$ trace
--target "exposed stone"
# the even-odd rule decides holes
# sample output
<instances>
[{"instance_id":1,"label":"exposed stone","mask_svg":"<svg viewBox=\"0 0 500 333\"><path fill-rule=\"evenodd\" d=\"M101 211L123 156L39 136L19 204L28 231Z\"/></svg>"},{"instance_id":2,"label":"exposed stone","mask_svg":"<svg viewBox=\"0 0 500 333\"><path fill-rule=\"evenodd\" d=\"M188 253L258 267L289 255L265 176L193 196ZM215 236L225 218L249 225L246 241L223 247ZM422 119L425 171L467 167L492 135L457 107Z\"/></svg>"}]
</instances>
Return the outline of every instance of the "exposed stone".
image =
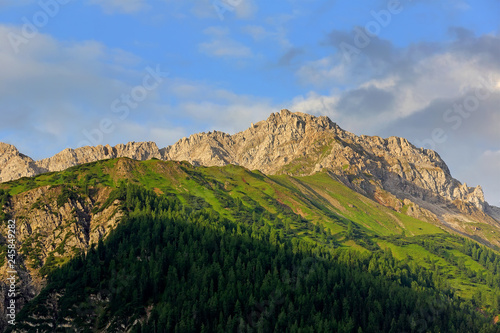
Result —
<instances>
[{"instance_id":1,"label":"exposed stone","mask_svg":"<svg viewBox=\"0 0 500 333\"><path fill-rule=\"evenodd\" d=\"M478 222L487 223L500 230L500 208L487 205L481 186L470 187L453 178L446 164L436 152L414 146L404 138L392 137L385 139L375 136L358 136L343 130L328 118L281 110L270 115L268 119L251 125L247 130L231 135L217 131L195 134L161 150L152 142L144 142L70 149L66 149L52 157L38 161L22 154L12 145L0 143L0 183L45 172L60 171L76 165L106 159L124 157L139 160L157 159L187 161L194 165L219 166L230 164L239 165L268 174L310 175L325 170L330 177L392 209L458 233L477 236L486 241L488 229L470 225ZM67 258L76 252L85 250L107 236L121 218L117 202L100 212L93 209L108 198L111 189L102 189L85 198L72 199L60 206L56 203L62 187L44 186L14 196L9 212L17 218L17 239L19 244L31 243L31 249L38 249L36 255L25 254L19 257L24 261L19 264L20 291L24 298L19 300L20 307L40 292L44 279L38 273L51 254L59 259ZM129 160L119 160L114 169L115 175L127 174L132 167ZM0 300L5 300L6 284L0 280ZM0 276L6 276L6 264L0 270ZM0 301L0 313L6 312ZM500 241L492 240L493 245L500 245ZM38 260L39 264L34 266L32 260ZM0 325L5 324L3 315ZM4 226L0 236L6 232Z\"/></svg>"},{"instance_id":2,"label":"exposed stone","mask_svg":"<svg viewBox=\"0 0 500 333\"><path fill-rule=\"evenodd\" d=\"M108 197L111 190L109 188L96 191L91 198L71 200L59 207L57 203L57 198L61 192L61 187L44 186L20 194L13 197L11 207L7 210L16 220L16 238L17 244L23 244L16 249L21 254L16 257L17 262L16 269L18 279L19 297L16 302L18 309L22 308L26 303L39 293L44 286L45 280L39 273L42 266L46 263L49 256L53 256L57 260L74 256L79 251L86 251L91 244L96 244L101 238L105 238L121 219L122 213L117 208L117 202L100 212L94 214L90 211L98 204L102 204ZM0 300L5 301L7 287L3 278L0 282ZM5 263L0 269L0 277L7 277L7 267ZM1 227L1 235L7 235L7 227L5 223ZM0 302L0 313L5 314L4 302ZM0 328L5 326L4 315L0 319Z\"/></svg>"},{"instance_id":3,"label":"exposed stone","mask_svg":"<svg viewBox=\"0 0 500 333\"><path fill-rule=\"evenodd\" d=\"M35 161L28 157L20 153L14 146L4 143L0 143L0 182L4 182L16 179L27 176L28 177L49 171L36 165Z\"/></svg>"},{"instance_id":4,"label":"exposed stone","mask_svg":"<svg viewBox=\"0 0 500 333\"><path fill-rule=\"evenodd\" d=\"M0 142L0 182L5 182L23 177L31 177L45 172L60 171L73 166L105 159L123 157L127 157L138 160L145 160L153 158L162 159L162 153L154 142L130 142L126 144L119 144L113 147L108 145L104 146L101 145L93 147L88 146L76 149L68 148L57 154L52 157L37 161L35 161L19 152L14 146Z\"/></svg>"},{"instance_id":5,"label":"exposed stone","mask_svg":"<svg viewBox=\"0 0 500 333\"><path fill-rule=\"evenodd\" d=\"M129 143L125 145L86 147L75 149L66 149L52 157L35 162L30 158L19 153L15 147L0 143L0 182L50 171L59 171L75 165L109 158L124 157L140 160L155 158L166 160L188 161L194 165L215 166L233 164L259 170L266 174L310 175L325 169L335 178L355 190L396 210L400 210L402 200L408 199L420 207L419 216L442 217L450 213L449 203L453 203L453 214L471 214L470 210L476 209L491 219L499 217L495 209L489 209L481 187L468 187L452 177L446 164L435 151L416 147L403 138L393 137L385 139L375 136L358 136L343 130L327 117L317 117L298 112L294 113L282 109L280 113L273 113L265 120L251 125L247 130L231 135L217 131L193 134L188 138L183 138L173 145L159 150L154 142ZM392 194L393 198L380 195L381 191ZM447 207L443 215L442 207ZM423 209L429 211L425 215Z\"/></svg>"},{"instance_id":6,"label":"exposed stone","mask_svg":"<svg viewBox=\"0 0 500 333\"><path fill-rule=\"evenodd\" d=\"M452 177L446 164L435 151L415 147L404 138L392 137L385 139L374 136L358 136L343 130L326 117L315 117L310 115L283 110L279 113L273 113L267 120L259 122L242 132L232 135L219 132L194 134L164 149L164 158L171 160L186 160L196 165L218 166L230 163L261 171L267 174L275 174L308 175L326 169L337 176L337 178L350 187L377 200L381 198L377 193L377 189L382 189L401 199L412 199L433 205L456 200L471 203L482 212L487 207L481 187L471 188ZM390 200L381 203L396 209L398 200Z\"/></svg>"}]
</instances>

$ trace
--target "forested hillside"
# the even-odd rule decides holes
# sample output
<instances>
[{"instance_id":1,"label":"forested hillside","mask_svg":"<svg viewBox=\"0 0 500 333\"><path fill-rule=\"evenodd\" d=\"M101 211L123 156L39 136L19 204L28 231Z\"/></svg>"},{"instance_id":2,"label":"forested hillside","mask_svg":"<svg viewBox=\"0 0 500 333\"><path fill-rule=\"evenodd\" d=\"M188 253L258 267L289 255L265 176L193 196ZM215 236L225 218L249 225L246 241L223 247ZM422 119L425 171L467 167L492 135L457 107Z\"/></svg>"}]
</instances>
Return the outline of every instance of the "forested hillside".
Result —
<instances>
[{"instance_id":1,"label":"forested hillside","mask_svg":"<svg viewBox=\"0 0 500 333\"><path fill-rule=\"evenodd\" d=\"M461 301L449 290L436 287L431 273L416 265L396 260L389 250L363 254L343 249L333 250L295 238L291 240L250 224L227 221L209 208L193 210L170 196L160 196L139 186L122 184L114 193L122 202L127 217L108 238L50 275L48 285L34 301L23 309L17 329L47 331L64 327L91 332L95 330L145 332L268 332L275 331L306 332L488 332L500 331L488 318L476 310L473 302Z\"/></svg>"},{"instance_id":2,"label":"forested hillside","mask_svg":"<svg viewBox=\"0 0 500 333\"><path fill-rule=\"evenodd\" d=\"M442 229L438 223L425 222L383 206L351 190L323 172L303 177L269 176L237 166L213 167L193 167L188 163L153 160L140 162L122 158L81 165L62 172L46 174L2 184L2 213L17 219L20 254L20 298L27 304L18 315L15 331L71 331L196 332L201 331L268 332L272 331L311 332L498 332L497 316L500 312L500 257L496 249ZM28 292L39 286L34 299ZM5 239L1 239L3 254L5 258Z\"/></svg>"}]
</instances>

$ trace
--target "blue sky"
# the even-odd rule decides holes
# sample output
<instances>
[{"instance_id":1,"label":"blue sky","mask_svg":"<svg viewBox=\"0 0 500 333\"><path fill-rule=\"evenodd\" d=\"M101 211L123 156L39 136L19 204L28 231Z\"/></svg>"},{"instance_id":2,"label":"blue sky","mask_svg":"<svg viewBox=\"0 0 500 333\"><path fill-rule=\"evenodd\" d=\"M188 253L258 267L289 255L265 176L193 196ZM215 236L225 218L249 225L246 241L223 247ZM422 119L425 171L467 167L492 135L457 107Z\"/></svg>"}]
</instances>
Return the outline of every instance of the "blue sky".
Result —
<instances>
[{"instance_id":1,"label":"blue sky","mask_svg":"<svg viewBox=\"0 0 500 333\"><path fill-rule=\"evenodd\" d=\"M132 141L155 141L161 148L193 133L215 129L235 133L283 108L329 117L343 128L359 135L404 136L417 145L437 150L448 164L454 176L470 185L483 185L489 203L500 205L500 109L500 0L470 1L461 0L341 1L299 0L266 1L246 0L40 0L0 0L0 140L14 145L22 152L36 159L48 157L67 147L75 148L87 144L114 144Z\"/></svg>"}]
</instances>

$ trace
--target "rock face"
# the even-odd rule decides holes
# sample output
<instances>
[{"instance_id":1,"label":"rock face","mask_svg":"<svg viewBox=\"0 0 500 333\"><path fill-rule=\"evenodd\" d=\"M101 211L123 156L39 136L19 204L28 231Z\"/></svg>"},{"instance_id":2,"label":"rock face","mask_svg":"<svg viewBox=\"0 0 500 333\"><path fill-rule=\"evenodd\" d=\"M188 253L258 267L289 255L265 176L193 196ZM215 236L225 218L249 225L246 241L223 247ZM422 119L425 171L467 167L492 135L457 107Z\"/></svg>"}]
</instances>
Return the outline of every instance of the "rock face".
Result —
<instances>
[{"instance_id":1,"label":"rock face","mask_svg":"<svg viewBox=\"0 0 500 333\"><path fill-rule=\"evenodd\" d=\"M119 144L113 147L106 145L107 146L86 147L75 149L66 149L52 157L35 162L40 168L52 171L60 171L72 166L96 161L106 159L122 157L127 157L138 160L147 160L153 158L161 159L162 157L160 151L154 142L142 142L138 143L130 142L125 145L123 144Z\"/></svg>"},{"instance_id":2,"label":"rock face","mask_svg":"<svg viewBox=\"0 0 500 333\"><path fill-rule=\"evenodd\" d=\"M47 172L60 171L73 166L105 159L123 157L127 157L138 160L147 160L153 158L162 159L162 153L154 142L142 142L138 143L132 142L125 144L119 144L114 147L101 145L94 147L89 146L76 149L68 148L57 154L52 157L37 161L35 161L19 152L14 146L0 142L0 182L5 182L23 177L28 177Z\"/></svg>"},{"instance_id":3,"label":"rock face","mask_svg":"<svg viewBox=\"0 0 500 333\"><path fill-rule=\"evenodd\" d=\"M67 200L63 205L57 202L63 186L44 186L23 193L13 197L10 207L5 210L15 217L17 226L16 237L17 244L22 244L18 249L17 263L16 270L18 277L19 298L15 301L19 309L39 293L45 284L44 273L41 269L43 263L51 262L56 263L64 262L78 253L86 251L91 244L96 244L100 239L105 238L118 223L122 216L121 211L117 209L119 202L114 202L108 207L97 212L91 212L95 207L107 199L111 190L109 188L92 191L91 195L87 198L79 197ZM0 319L0 330L6 326L4 305L7 298L7 286L4 279L0 284L0 311L3 315ZM7 265L2 265L0 269L0 277L8 276ZM3 223L0 227L0 235L7 235L7 225Z\"/></svg>"},{"instance_id":4,"label":"rock face","mask_svg":"<svg viewBox=\"0 0 500 333\"><path fill-rule=\"evenodd\" d=\"M34 160L20 153L14 146L4 143L0 143L0 182L4 182L23 177L28 176L33 176L47 171L47 170L39 168Z\"/></svg>"},{"instance_id":5,"label":"rock face","mask_svg":"<svg viewBox=\"0 0 500 333\"><path fill-rule=\"evenodd\" d=\"M385 139L379 137L357 136L342 129L326 117L315 117L310 115L283 110L279 113L273 113L267 120L254 124L248 129L234 135L217 132L196 134L164 149L164 158L174 160L186 160L194 164L210 166L236 164L252 169L258 169L267 174L309 175L324 169L328 170L332 176L354 189L388 206L398 209L404 206L404 200L410 200L428 209L437 204L445 204L457 200L467 207L471 206L483 213L487 207L481 187L472 188L454 179L445 163L435 151L415 147L404 138L392 137ZM383 199L380 190L384 190L386 199ZM388 197L396 198L400 200L388 200Z\"/></svg>"},{"instance_id":6,"label":"rock face","mask_svg":"<svg viewBox=\"0 0 500 333\"><path fill-rule=\"evenodd\" d=\"M5 144L0 144L0 182L50 171L59 171L75 165L109 158L124 157L140 160L155 158L166 160L185 160L195 165L214 166L234 164L261 171L268 174L308 175L326 169L331 176L359 192L387 206L426 218L434 216L443 221L456 220L456 214L468 216L468 220L481 219L495 225L499 210L491 208L485 201L481 187L468 187L452 177L445 163L436 152L414 146L404 138L392 137L385 139L374 136L358 136L343 130L328 118L281 110L281 112L271 114L268 119L251 125L247 130L231 135L220 132L199 133L180 140L174 145L161 149L151 142L121 144L114 147L107 146L87 147L76 149L67 149L50 158L36 161L19 153L15 147ZM407 209L410 204L413 208Z\"/></svg>"}]
</instances>

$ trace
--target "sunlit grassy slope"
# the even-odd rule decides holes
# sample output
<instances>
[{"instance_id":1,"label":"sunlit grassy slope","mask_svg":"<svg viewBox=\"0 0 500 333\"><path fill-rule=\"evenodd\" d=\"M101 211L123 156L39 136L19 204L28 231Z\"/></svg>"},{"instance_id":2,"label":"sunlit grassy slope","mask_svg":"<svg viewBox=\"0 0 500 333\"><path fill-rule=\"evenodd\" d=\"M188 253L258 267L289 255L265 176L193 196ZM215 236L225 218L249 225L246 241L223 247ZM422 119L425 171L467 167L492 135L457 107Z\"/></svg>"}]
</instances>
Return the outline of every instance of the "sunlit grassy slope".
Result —
<instances>
[{"instance_id":1,"label":"sunlit grassy slope","mask_svg":"<svg viewBox=\"0 0 500 333\"><path fill-rule=\"evenodd\" d=\"M61 172L44 174L33 178L25 178L0 185L14 195L40 186L53 185L65 185L81 196L89 195L89 189L104 187L116 188L121 181L135 182L162 195L175 195L183 202L195 207L210 207L228 219L261 227L273 228L286 237L297 237L329 247L352 249L358 251L376 251L389 248L397 259L406 260L434 271L438 280L445 286L452 287L461 297L478 299L488 307L496 302L496 296L491 277L497 270L493 266L467 254L464 238L450 234L437 226L391 210L352 190L323 172L304 177L294 177L283 175L269 176L237 166L230 165L223 167L194 167L185 162L151 160L142 162L123 158L112 160L106 160L74 167Z\"/></svg>"}]
</instances>

